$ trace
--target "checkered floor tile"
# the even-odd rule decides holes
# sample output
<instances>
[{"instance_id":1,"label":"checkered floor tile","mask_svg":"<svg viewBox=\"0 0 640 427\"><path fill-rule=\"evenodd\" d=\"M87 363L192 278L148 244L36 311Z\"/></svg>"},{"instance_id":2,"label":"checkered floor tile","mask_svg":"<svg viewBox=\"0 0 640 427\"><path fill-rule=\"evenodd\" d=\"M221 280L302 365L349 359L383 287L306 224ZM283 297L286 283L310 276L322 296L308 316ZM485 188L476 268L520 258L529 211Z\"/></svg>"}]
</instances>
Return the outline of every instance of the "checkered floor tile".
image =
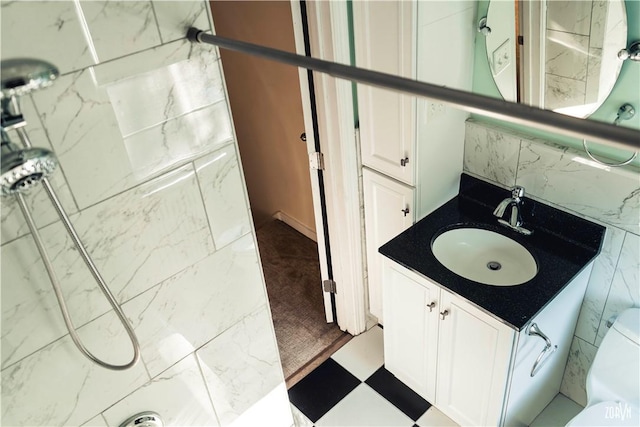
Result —
<instances>
[{"instance_id":1,"label":"checkered floor tile","mask_svg":"<svg viewBox=\"0 0 640 427\"><path fill-rule=\"evenodd\" d=\"M381 327L375 327L365 333L354 338L322 364L290 389L289 395L297 427L376 426L410 427L449 426L454 427L456 424L388 372L383 365L383 336Z\"/></svg>"}]
</instances>

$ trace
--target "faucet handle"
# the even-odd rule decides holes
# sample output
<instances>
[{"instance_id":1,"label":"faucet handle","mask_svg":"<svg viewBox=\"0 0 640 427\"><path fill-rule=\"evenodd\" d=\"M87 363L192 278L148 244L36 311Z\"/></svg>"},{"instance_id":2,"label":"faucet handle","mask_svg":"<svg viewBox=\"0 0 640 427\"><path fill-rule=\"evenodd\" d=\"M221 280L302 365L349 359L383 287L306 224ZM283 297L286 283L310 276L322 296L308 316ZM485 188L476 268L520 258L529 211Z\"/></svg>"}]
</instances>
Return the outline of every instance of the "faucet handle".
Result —
<instances>
[{"instance_id":1,"label":"faucet handle","mask_svg":"<svg viewBox=\"0 0 640 427\"><path fill-rule=\"evenodd\" d=\"M511 190L511 194L513 199L519 199L523 197L524 197L525 192L525 188L521 186L513 186Z\"/></svg>"}]
</instances>

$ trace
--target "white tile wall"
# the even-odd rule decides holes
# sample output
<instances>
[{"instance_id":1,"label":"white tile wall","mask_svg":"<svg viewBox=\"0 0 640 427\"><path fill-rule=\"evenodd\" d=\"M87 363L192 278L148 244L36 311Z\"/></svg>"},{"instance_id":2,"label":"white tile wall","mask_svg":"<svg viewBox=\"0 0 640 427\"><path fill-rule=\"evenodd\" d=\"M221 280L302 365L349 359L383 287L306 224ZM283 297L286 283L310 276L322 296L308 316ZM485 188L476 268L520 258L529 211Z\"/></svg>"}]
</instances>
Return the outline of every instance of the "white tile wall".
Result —
<instances>
[{"instance_id":1,"label":"white tile wall","mask_svg":"<svg viewBox=\"0 0 640 427\"><path fill-rule=\"evenodd\" d=\"M78 352L67 333L47 275L24 221L12 200L2 200L2 337L2 426L54 426L63 425L114 426L140 410L159 411L168 426L229 424L256 425L267 419L274 425L289 426L293 423L266 298L221 70L216 49L193 45L182 38L191 24L210 31L208 1L83 1L50 2L2 2L2 59L16 55L44 58L59 66L63 74L54 85L23 101L30 136L35 146L52 147L61 163L52 180L78 232L108 285L122 304L142 343L142 361L131 370L115 372L94 365ZM72 317L88 349L111 363L126 363L132 352L128 337L78 256L42 191L37 190L27 197L67 298Z\"/></svg>"},{"instance_id":2,"label":"white tile wall","mask_svg":"<svg viewBox=\"0 0 640 427\"><path fill-rule=\"evenodd\" d=\"M273 334L270 314L267 308L263 307L230 328L199 350L197 354L209 392L212 397L221 425L232 425L245 412L257 404L272 391L282 385L284 380L280 365L280 360ZM274 421L269 412L279 409L274 407L264 414L262 419L269 423ZM290 425L292 420L289 412Z\"/></svg>"},{"instance_id":3,"label":"white tile wall","mask_svg":"<svg viewBox=\"0 0 640 427\"><path fill-rule=\"evenodd\" d=\"M238 161L233 146L228 146L207 156L202 157L194 162L198 177L201 183L201 189L215 244L217 248L221 248L249 231L251 227L248 206L244 196L242 178L238 165Z\"/></svg>"},{"instance_id":4,"label":"white tile wall","mask_svg":"<svg viewBox=\"0 0 640 427\"><path fill-rule=\"evenodd\" d=\"M187 426L208 426L215 427L219 425L214 409L210 400L195 356L191 354L168 369L105 411L104 416L109 426L116 427L133 415L155 408L154 412L159 414L165 425Z\"/></svg>"},{"instance_id":5,"label":"white tile wall","mask_svg":"<svg viewBox=\"0 0 640 427\"><path fill-rule=\"evenodd\" d=\"M265 304L264 296L261 292L259 262L256 249L250 234L199 262L195 263L166 281L124 304L124 309L131 320L141 342L143 354L149 373L153 377L203 345L221 333L240 319Z\"/></svg>"},{"instance_id":6,"label":"white tile wall","mask_svg":"<svg viewBox=\"0 0 640 427\"><path fill-rule=\"evenodd\" d=\"M585 381L587 372L606 331L605 321L629 307L640 305L640 172L634 168L604 168L587 159L586 155L570 148L562 147L499 127L470 119L467 123L467 135L465 143L465 171L504 186L516 184L524 186L528 195L546 203L607 226L607 231L601 254L596 258L581 310L560 391L584 407L586 401ZM505 173L504 158L515 159L516 164ZM501 146L495 145L496 135L511 142ZM519 146L519 152L514 154L514 146ZM479 150L484 156L476 155Z\"/></svg>"},{"instance_id":7,"label":"white tile wall","mask_svg":"<svg viewBox=\"0 0 640 427\"><path fill-rule=\"evenodd\" d=\"M84 18L87 24L88 36L100 62L120 57L161 44L159 29L157 25L151 1L135 1L113 0L107 1L81 0L80 4Z\"/></svg>"},{"instance_id":8,"label":"white tile wall","mask_svg":"<svg viewBox=\"0 0 640 427\"><path fill-rule=\"evenodd\" d=\"M2 18L2 30L1 46L2 58L30 57L43 59L55 65L63 74L84 68L95 63L88 46L86 36L81 18L73 1L15 1L13 2L2 2L1 8Z\"/></svg>"}]
</instances>

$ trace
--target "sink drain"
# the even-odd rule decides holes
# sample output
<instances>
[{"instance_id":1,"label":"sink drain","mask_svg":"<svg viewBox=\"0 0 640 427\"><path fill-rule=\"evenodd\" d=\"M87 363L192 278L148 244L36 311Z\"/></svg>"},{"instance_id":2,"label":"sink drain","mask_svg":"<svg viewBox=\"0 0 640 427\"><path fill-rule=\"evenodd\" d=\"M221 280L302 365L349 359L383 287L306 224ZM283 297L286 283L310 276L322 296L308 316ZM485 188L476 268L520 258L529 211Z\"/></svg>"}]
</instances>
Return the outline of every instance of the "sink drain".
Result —
<instances>
[{"instance_id":1,"label":"sink drain","mask_svg":"<svg viewBox=\"0 0 640 427\"><path fill-rule=\"evenodd\" d=\"M501 269L502 267L502 266L499 262L495 261L491 261L487 263L487 268L493 271L497 271Z\"/></svg>"}]
</instances>

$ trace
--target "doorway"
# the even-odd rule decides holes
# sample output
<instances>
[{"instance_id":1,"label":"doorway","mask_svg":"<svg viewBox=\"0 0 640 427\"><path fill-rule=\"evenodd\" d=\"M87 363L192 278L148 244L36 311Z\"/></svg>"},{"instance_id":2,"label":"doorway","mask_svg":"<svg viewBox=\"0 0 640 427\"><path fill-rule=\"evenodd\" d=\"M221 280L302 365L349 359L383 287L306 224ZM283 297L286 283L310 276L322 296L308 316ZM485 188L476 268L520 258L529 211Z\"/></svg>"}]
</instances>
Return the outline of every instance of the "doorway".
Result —
<instances>
[{"instance_id":1,"label":"doorway","mask_svg":"<svg viewBox=\"0 0 640 427\"><path fill-rule=\"evenodd\" d=\"M334 323L326 323L318 251L307 147L303 139L305 129L297 68L221 49L222 63L249 197L276 335L287 385L290 386L350 338ZM295 53L291 6L288 1L210 1L217 35L263 45Z\"/></svg>"}]
</instances>

